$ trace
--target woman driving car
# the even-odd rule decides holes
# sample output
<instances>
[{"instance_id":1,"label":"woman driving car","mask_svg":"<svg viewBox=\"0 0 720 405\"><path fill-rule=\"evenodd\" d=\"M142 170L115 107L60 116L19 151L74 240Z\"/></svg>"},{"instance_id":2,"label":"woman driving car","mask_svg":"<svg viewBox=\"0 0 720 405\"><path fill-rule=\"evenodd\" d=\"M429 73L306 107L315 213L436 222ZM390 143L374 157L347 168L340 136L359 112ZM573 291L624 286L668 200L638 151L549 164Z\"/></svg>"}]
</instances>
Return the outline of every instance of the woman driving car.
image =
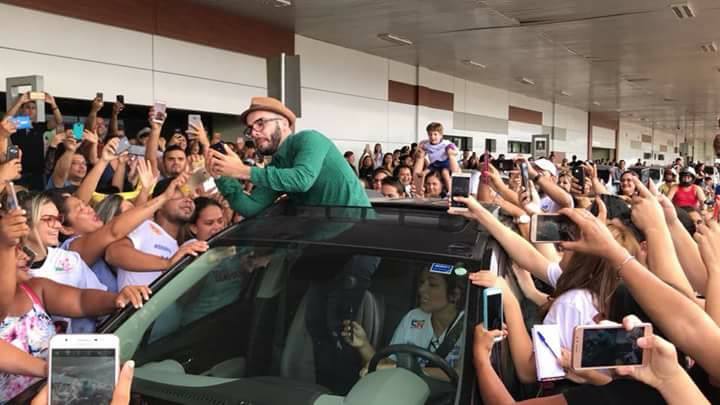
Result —
<instances>
[{"instance_id":1,"label":"woman driving car","mask_svg":"<svg viewBox=\"0 0 720 405\"><path fill-rule=\"evenodd\" d=\"M441 347L446 336L456 336L455 342L451 349L445 349L446 353L439 353L451 368L458 369L461 349L460 343L464 341L464 313L463 309L464 285L465 280L457 276L434 273L427 269L420 275L417 292L418 306L407 313L396 328L389 345L408 344L420 347L434 353ZM354 321L344 320L342 335L347 343L358 351L362 358L363 369L361 375L366 374L368 364L376 352L369 341L366 332L360 324ZM446 374L438 368L428 367L420 359L425 375L445 380L449 380ZM384 368L396 367L396 363L390 357L381 361L377 367Z\"/></svg>"}]
</instances>

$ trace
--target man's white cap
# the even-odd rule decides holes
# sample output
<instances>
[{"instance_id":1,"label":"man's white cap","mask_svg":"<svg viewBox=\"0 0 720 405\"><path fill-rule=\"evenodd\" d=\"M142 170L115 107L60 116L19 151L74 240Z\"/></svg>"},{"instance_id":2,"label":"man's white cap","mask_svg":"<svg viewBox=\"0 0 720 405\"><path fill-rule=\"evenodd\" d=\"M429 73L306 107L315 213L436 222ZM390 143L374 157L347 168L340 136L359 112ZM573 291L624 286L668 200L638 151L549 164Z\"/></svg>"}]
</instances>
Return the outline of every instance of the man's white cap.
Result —
<instances>
[{"instance_id":1,"label":"man's white cap","mask_svg":"<svg viewBox=\"0 0 720 405\"><path fill-rule=\"evenodd\" d=\"M544 171L549 172L551 175L556 176L557 174L557 168L552 162L547 159L542 158L544 159L539 159L534 161L533 164Z\"/></svg>"}]
</instances>

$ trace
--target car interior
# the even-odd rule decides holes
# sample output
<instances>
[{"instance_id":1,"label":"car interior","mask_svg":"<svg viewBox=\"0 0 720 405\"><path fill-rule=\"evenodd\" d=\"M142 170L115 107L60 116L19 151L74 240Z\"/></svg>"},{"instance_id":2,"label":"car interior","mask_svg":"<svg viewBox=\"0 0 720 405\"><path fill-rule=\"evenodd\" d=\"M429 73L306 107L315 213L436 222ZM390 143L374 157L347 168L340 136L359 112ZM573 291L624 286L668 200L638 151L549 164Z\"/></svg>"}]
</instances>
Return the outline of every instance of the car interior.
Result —
<instances>
[{"instance_id":1,"label":"car interior","mask_svg":"<svg viewBox=\"0 0 720 405\"><path fill-rule=\"evenodd\" d=\"M342 399L349 403L386 403L389 398L402 398L403 403L454 404L456 388L446 381L427 382L412 372L401 368L379 370L361 378L361 357L340 336L341 318L352 318L362 325L370 342L377 349L388 347L397 326L408 311L417 306L417 286L419 274L437 259L398 256L379 252L361 252L356 248L298 245L253 245L215 248L192 263L156 294L153 300L115 331L128 346L122 356L136 360L136 382L133 389L144 398L175 402L212 401L235 398L266 403L329 404Z\"/></svg>"}]
</instances>

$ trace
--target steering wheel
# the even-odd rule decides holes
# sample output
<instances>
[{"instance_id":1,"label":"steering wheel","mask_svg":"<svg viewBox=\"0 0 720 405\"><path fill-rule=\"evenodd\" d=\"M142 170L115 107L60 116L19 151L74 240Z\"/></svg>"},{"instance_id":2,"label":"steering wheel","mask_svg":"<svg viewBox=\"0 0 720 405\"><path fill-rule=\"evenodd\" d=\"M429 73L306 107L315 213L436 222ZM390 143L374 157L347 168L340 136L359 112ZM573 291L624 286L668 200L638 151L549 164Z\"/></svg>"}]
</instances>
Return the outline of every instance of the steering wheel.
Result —
<instances>
[{"instance_id":1,"label":"steering wheel","mask_svg":"<svg viewBox=\"0 0 720 405\"><path fill-rule=\"evenodd\" d=\"M448 364L446 360L426 349L414 345L406 344L397 344L395 345L390 345L379 351L377 351L368 364L368 373L376 371L378 365L381 360L392 355L397 355L397 366L410 370L423 379L427 377L418 363L416 358L421 358L429 361L429 365L435 366L441 369L448 377L452 386L456 387L459 381L459 377L456 371Z\"/></svg>"}]
</instances>

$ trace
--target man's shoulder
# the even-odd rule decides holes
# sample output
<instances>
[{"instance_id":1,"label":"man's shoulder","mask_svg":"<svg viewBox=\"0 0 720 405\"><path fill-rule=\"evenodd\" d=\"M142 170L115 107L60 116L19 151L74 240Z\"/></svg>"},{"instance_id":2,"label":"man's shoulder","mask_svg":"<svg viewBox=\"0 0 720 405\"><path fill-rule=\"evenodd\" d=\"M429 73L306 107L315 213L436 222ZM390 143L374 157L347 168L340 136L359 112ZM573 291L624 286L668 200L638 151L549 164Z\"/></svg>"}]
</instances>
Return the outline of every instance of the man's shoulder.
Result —
<instances>
[{"instance_id":1,"label":"man's shoulder","mask_svg":"<svg viewBox=\"0 0 720 405\"><path fill-rule=\"evenodd\" d=\"M302 130L293 134L291 138L293 138L297 141L329 141L329 138L320 132L316 130L310 129L305 129L307 130Z\"/></svg>"}]
</instances>

